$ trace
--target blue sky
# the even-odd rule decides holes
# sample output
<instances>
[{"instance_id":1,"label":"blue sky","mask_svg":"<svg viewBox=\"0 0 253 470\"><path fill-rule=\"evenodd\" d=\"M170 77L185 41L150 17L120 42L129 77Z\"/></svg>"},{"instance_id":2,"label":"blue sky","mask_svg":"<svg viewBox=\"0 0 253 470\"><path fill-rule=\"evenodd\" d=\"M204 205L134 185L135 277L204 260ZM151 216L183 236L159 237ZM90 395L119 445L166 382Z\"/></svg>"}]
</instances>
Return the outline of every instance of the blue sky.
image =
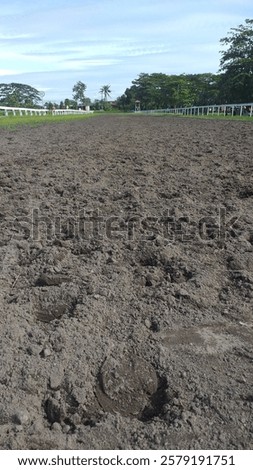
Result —
<instances>
[{"instance_id":1,"label":"blue sky","mask_svg":"<svg viewBox=\"0 0 253 470\"><path fill-rule=\"evenodd\" d=\"M99 88L107 84L111 85L112 99L120 96L136 77L143 72L147 73L160 72L168 74L218 72L221 46L219 41L231 28L243 23L246 18L253 18L253 0L87 0L1 0L0 13L0 79L2 83L16 82L28 84L45 92L45 100L59 101L72 97L72 87L79 79L87 85L86 95L93 99L99 98Z\"/></svg>"}]
</instances>

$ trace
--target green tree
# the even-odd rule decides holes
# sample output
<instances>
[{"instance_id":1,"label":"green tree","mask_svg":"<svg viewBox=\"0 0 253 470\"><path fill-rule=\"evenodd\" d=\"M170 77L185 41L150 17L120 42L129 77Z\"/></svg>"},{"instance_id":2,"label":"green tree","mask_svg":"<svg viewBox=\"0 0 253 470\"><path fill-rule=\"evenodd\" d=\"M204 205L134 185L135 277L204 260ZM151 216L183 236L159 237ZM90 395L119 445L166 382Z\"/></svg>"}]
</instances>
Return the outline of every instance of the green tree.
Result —
<instances>
[{"instance_id":1,"label":"green tree","mask_svg":"<svg viewBox=\"0 0 253 470\"><path fill-rule=\"evenodd\" d=\"M0 86L0 103L2 106L25 107L29 108L34 107L38 107L42 106L42 100L44 96L44 93L37 90L29 85L17 83L12 83L8 84L2 83Z\"/></svg>"},{"instance_id":2,"label":"green tree","mask_svg":"<svg viewBox=\"0 0 253 470\"><path fill-rule=\"evenodd\" d=\"M74 100L78 102L81 106L85 106L85 99L86 101L85 92L87 88L87 87L83 82L79 81L74 85L74 86L72 90L73 92L73 96Z\"/></svg>"},{"instance_id":3,"label":"green tree","mask_svg":"<svg viewBox=\"0 0 253 470\"><path fill-rule=\"evenodd\" d=\"M125 111L130 111L135 109L135 99L137 99L136 96L136 92L135 88L137 88L133 86L131 87L129 89L129 87L125 90L124 94L117 98L117 105L118 109Z\"/></svg>"},{"instance_id":4,"label":"green tree","mask_svg":"<svg viewBox=\"0 0 253 470\"><path fill-rule=\"evenodd\" d=\"M84 105L86 106L90 106L91 104L91 99L88 97L86 97L84 101Z\"/></svg>"},{"instance_id":5,"label":"green tree","mask_svg":"<svg viewBox=\"0 0 253 470\"><path fill-rule=\"evenodd\" d=\"M136 100L141 101L141 110L156 109L164 109L197 105L214 104L218 104L219 96L219 90L220 76L211 73L190 75L183 74L177 75L168 75L161 73L156 73L150 74L142 73L132 82L133 84L131 87L126 89L123 95L117 99L117 104L118 108L127 111L134 110Z\"/></svg>"},{"instance_id":6,"label":"green tree","mask_svg":"<svg viewBox=\"0 0 253 470\"><path fill-rule=\"evenodd\" d=\"M219 98L220 94L219 90L220 82L220 77L218 74L206 73L203 74L195 74L186 76L188 83L190 91L191 99L191 103L185 103L185 105L193 105L198 106L210 104L210 105L215 104L220 104Z\"/></svg>"},{"instance_id":7,"label":"green tree","mask_svg":"<svg viewBox=\"0 0 253 470\"><path fill-rule=\"evenodd\" d=\"M110 85L105 85L100 88L100 92L102 100L106 102L111 93L111 90Z\"/></svg>"},{"instance_id":8,"label":"green tree","mask_svg":"<svg viewBox=\"0 0 253 470\"><path fill-rule=\"evenodd\" d=\"M58 108L58 105L57 104L50 101L49 102L45 102L45 107L50 110L52 110Z\"/></svg>"},{"instance_id":9,"label":"green tree","mask_svg":"<svg viewBox=\"0 0 253 470\"><path fill-rule=\"evenodd\" d=\"M241 24L237 27L231 29L227 36L220 40L221 44L225 46L228 46L226 50L221 51L220 70L222 72L221 77L221 97L228 102L249 102L253 101L253 19L246 19L245 24Z\"/></svg>"},{"instance_id":10,"label":"green tree","mask_svg":"<svg viewBox=\"0 0 253 470\"><path fill-rule=\"evenodd\" d=\"M77 107L77 102L74 100L73 100L66 98L64 101L64 106L67 108L72 109L76 109Z\"/></svg>"},{"instance_id":11,"label":"green tree","mask_svg":"<svg viewBox=\"0 0 253 470\"><path fill-rule=\"evenodd\" d=\"M93 103L91 103L92 109L96 110L100 110L101 108L101 100L95 99Z\"/></svg>"},{"instance_id":12,"label":"green tree","mask_svg":"<svg viewBox=\"0 0 253 470\"><path fill-rule=\"evenodd\" d=\"M165 109L173 107L186 106L193 104L194 99L194 95L191 88L191 84L186 75L168 75L161 73L155 73L151 74L141 73L137 79L133 80L133 84L132 87L126 89L125 93L117 101L118 108L126 110L134 109L135 101L138 100L141 102L141 109L145 110L150 109Z\"/></svg>"}]
</instances>

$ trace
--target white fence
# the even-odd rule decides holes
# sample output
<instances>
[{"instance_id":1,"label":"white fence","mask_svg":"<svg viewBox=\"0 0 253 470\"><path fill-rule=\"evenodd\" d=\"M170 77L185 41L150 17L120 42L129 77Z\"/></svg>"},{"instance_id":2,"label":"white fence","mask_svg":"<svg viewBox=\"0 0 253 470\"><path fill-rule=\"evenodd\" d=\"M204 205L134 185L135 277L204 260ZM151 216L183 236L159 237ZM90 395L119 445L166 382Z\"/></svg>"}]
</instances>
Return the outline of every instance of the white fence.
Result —
<instances>
[{"instance_id":1,"label":"white fence","mask_svg":"<svg viewBox=\"0 0 253 470\"><path fill-rule=\"evenodd\" d=\"M248 116L253 117L253 103L241 103L239 104L233 104L211 105L196 106L188 107L174 108L160 109L144 111L142 112L150 113L154 113L158 112L165 113L185 115L231 115Z\"/></svg>"},{"instance_id":2,"label":"white fence","mask_svg":"<svg viewBox=\"0 0 253 470\"><path fill-rule=\"evenodd\" d=\"M59 115L76 114L89 114L94 112L89 109L83 110L65 109L56 109L51 112L55 115Z\"/></svg>"},{"instance_id":3,"label":"white fence","mask_svg":"<svg viewBox=\"0 0 253 470\"><path fill-rule=\"evenodd\" d=\"M88 106L85 110L63 109L55 109L51 110L47 109L27 108L12 107L0 106L0 112L1 110L4 112L5 116L12 115L16 116L17 115L23 116L24 115L42 115L51 114L55 115L78 114L85 114L92 113L94 112L90 110Z\"/></svg>"},{"instance_id":4,"label":"white fence","mask_svg":"<svg viewBox=\"0 0 253 470\"><path fill-rule=\"evenodd\" d=\"M4 111L4 113L7 117L10 114L15 116L16 115L21 115L19 116L26 115L45 115L50 112L49 111L48 109L44 109L26 108L10 107L0 106L0 110Z\"/></svg>"}]
</instances>

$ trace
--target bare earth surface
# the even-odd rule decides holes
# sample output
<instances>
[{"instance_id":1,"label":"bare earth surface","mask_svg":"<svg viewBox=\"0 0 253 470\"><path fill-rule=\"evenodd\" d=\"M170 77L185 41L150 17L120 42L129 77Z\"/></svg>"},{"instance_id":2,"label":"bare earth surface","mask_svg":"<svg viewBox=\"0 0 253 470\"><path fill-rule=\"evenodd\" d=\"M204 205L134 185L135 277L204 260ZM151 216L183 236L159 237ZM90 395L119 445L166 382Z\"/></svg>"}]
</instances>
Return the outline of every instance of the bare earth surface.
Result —
<instances>
[{"instance_id":1,"label":"bare earth surface","mask_svg":"<svg viewBox=\"0 0 253 470\"><path fill-rule=\"evenodd\" d=\"M83 121L23 128L13 131L0 129L0 276L1 326L0 411L0 445L2 449L249 449L253 448L253 184L253 129L251 123L142 116L101 116Z\"/></svg>"}]
</instances>

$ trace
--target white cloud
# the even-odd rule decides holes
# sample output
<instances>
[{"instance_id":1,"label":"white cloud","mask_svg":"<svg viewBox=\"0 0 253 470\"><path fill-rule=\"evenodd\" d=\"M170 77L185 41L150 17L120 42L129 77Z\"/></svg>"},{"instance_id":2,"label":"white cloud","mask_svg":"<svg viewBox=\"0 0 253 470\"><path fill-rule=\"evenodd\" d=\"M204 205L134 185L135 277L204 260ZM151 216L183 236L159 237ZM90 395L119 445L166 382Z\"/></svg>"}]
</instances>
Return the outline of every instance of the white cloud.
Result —
<instances>
[{"instance_id":1,"label":"white cloud","mask_svg":"<svg viewBox=\"0 0 253 470\"><path fill-rule=\"evenodd\" d=\"M120 63L120 60L116 59L74 59L70 60L66 60L62 62L64 62L64 67L61 67L61 69L66 70L70 69L71 70L75 69L74 70L90 68L95 67L102 67L114 65Z\"/></svg>"},{"instance_id":2,"label":"white cloud","mask_svg":"<svg viewBox=\"0 0 253 470\"><path fill-rule=\"evenodd\" d=\"M0 69L0 76L6 76L19 74L20 72L16 70L10 69Z\"/></svg>"},{"instance_id":3,"label":"white cloud","mask_svg":"<svg viewBox=\"0 0 253 470\"><path fill-rule=\"evenodd\" d=\"M0 40L6 40L8 41L24 39L32 39L33 37L33 35L29 34L10 34L6 33L8 34L0 34Z\"/></svg>"}]
</instances>

